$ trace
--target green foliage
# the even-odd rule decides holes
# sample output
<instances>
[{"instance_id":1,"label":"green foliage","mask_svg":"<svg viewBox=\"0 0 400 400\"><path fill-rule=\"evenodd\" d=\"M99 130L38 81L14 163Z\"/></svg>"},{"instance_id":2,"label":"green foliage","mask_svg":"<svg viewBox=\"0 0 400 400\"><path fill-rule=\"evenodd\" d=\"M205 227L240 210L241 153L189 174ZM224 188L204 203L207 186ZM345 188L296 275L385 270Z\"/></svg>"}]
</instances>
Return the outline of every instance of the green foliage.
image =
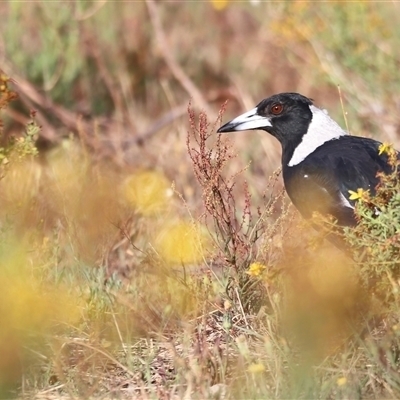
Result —
<instances>
[{"instance_id":1,"label":"green foliage","mask_svg":"<svg viewBox=\"0 0 400 400\"><path fill-rule=\"evenodd\" d=\"M361 268L360 275L367 285L375 284L379 287L381 294L393 292L393 282L397 282L400 276L400 177L399 170L400 162L397 158L397 154L392 147L383 144L382 148L388 155L388 161L394 170L389 174L379 174L380 182L376 189L376 194L372 195L368 192L361 193L356 205L356 212L358 224L354 229L346 228L346 240L357 253L357 258Z\"/></svg>"},{"instance_id":2,"label":"green foliage","mask_svg":"<svg viewBox=\"0 0 400 400\"><path fill-rule=\"evenodd\" d=\"M81 72L84 65L84 58L80 57L79 30L79 24L74 15L73 7L68 4L42 3L38 2L27 7L17 2L11 2L7 21L19 21L30 29L21 35L19 26L13 23L3 24L3 30L8 55L18 67L31 81L52 90L56 99L63 97L68 101L69 92L64 89L69 87ZM29 35L35 39L35 45L31 47L30 40Z\"/></svg>"},{"instance_id":3,"label":"green foliage","mask_svg":"<svg viewBox=\"0 0 400 400\"><path fill-rule=\"evenodd\" d=\"M36 147L36 142L39 136L41 128L36 122L34 113L32 113L32 119L27 125L23 136L12 141L7 148L0 148L0 160L8 156L8 158L13 157L17 157L17 159L22 160L26 157L30 156L34 156L38 155L38 151Z\"/></svg>"},{"instance_id":4,"label":"green foliage","mask_svg":"<svg viewBox=\"0 0 400 400\"><path fill-rule=\"evenodd\" d=\"M332 72L333 84L348 83L342 81L343 71L348 77L355 76L355 87L361 83L368 86L369 93L380 96L387 92L388 86L393 93L399 92L399 82L398 61L394 55L396 49L400 44L395 15L391 15L389 9L380 6L375 2L356 2L348 3L344 6L341 2L324 2L295 1L287 2L279 24L274 20L273 28L283 34L289 39L309 43L313 46L317 56L326 72ZM377 46L370 46L372 40Z\"/></svg>"}]
</instances>

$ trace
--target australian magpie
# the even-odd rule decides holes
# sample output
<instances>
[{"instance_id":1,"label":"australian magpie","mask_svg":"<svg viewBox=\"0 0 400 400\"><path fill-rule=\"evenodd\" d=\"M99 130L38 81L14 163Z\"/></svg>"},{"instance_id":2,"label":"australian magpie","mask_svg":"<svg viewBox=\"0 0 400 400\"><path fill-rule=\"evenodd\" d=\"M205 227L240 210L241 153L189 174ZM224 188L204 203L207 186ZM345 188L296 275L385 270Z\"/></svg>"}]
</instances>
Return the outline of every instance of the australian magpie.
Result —
<instances>
[{"instance_id":1,"label":"australian magpie","mask_svg":"<svg viewBox=\"0 0 400 400\"><path fill-rule=\"evenodd\" d=\"M282 147L282 170L284 183L287 193L295 206L305 218L310 218L315 211L324 215L328 214L334 217L340 226L354 226L356 222L354 211L354 202L351 198L349 191L356 191L361 188L373 193L379 181L377 173L381 171L388 174L391 170L387 154L379 152L381 143L370 138L351 136L329 117L327 112L313 105L312 100L297 93L281 93L262 100L255 108L237 117L219 128L218 132L227 132L259 129L266 131L278 139Z\"/></svg>"}]
</instances>

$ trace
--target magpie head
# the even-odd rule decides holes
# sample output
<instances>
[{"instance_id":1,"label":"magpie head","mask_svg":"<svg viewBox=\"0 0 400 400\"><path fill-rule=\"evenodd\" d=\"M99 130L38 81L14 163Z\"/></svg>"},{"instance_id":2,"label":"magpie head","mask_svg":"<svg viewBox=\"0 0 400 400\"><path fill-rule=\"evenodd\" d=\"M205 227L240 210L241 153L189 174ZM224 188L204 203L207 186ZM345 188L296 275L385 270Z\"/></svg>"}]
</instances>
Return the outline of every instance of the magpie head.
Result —
<instances>
[{"instance_id":1,"label":"magpie head","mask_svg":"<svg viewBox=\"0 0 400 400\"><path fill-rule=\"evenodd\" d=\"M282 157L284 162L290 166L290 164L294 165L300 162L308 155L318 147L328 140L334 139L346 134L327 114L326 112L314 106L312 100L304 96L297 93L280 93L272 96L263 100L253 109L237 117L220 127L218 132L230 132L248 130L262 130L266 131L278 139L282 146L283 152Z\"/></svg>"},{"instance_id":2,"label":"magpie head","mask_svg":"<svg viewBox=\"0 0 400 400\"><path fill-rule=\"evenodd\" d=\"M278 139L282 143L293 138L293 136L305 134L312 119L312 113L310 107L313 103L309 98L296 93L280 93L272 96L263 100L253 109L237 117L220 128L217 132L227 132L258 129L267 131Z\"/></svg>"}]
</instances>

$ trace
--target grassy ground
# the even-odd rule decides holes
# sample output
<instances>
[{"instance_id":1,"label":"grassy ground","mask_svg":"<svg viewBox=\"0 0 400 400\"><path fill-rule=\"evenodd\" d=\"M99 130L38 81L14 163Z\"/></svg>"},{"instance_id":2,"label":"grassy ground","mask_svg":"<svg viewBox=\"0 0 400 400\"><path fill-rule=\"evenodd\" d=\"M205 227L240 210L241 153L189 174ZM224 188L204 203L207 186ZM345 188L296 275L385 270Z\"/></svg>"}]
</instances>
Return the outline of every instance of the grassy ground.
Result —
<instances>
[{"instance_id":1,"label":"grassy ground","mask_svg":"<svg viewBox=\"0 0 400 400\"><path fill-rule=\"evenodd\" d=\"M192 2L137 2L0 2L3 21L0 27L0 84L1 139L0 148L0 267L2 328L0 332L0 398L68 399L151 398L175 399L270 398L344 398L398 398L400 394L399 355L399 261L398 192L400 188L396 175L385 178L378 199L362 198L359 202L360 227L345 234L352 247L352 257L331 246L299 217L285 196L279 171L280 145L266 134L248 133L217 137L215 127L273 93L294 90L312 98L353 134L374 137L400 148L399 5L395 2L232 2L226 1ZM376 204L384 210L377 220L370 218Z\"/></svg>"}]
</instances>

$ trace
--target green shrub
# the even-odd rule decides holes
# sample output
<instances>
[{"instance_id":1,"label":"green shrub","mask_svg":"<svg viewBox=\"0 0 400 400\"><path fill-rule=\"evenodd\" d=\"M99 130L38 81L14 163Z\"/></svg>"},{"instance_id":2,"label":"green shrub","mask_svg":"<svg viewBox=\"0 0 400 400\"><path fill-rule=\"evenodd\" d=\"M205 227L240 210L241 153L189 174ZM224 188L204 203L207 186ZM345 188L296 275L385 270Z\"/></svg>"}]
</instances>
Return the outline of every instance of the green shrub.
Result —
<instances>
[{"instance_id":1,"label":"green shrub","mask_svg":"<svg viewBox=\"0 0 400 400\"><path fill-rule=\"evenodd\" d=\"M383 144L379 150L388 154L388 161L393 168L390 174L379 173L380 182L377 187L375 194L359 189L354 195L357 199L355 211L359 224L354 228L347 228L345 233L346 239L355 252L355 257L360 267L360 275L366 286L375 285L381 294L391 293L394 284L400 277L400 183L399 168L400 162L394 149L390 145Z\"/></svg>"}]
</instances>

